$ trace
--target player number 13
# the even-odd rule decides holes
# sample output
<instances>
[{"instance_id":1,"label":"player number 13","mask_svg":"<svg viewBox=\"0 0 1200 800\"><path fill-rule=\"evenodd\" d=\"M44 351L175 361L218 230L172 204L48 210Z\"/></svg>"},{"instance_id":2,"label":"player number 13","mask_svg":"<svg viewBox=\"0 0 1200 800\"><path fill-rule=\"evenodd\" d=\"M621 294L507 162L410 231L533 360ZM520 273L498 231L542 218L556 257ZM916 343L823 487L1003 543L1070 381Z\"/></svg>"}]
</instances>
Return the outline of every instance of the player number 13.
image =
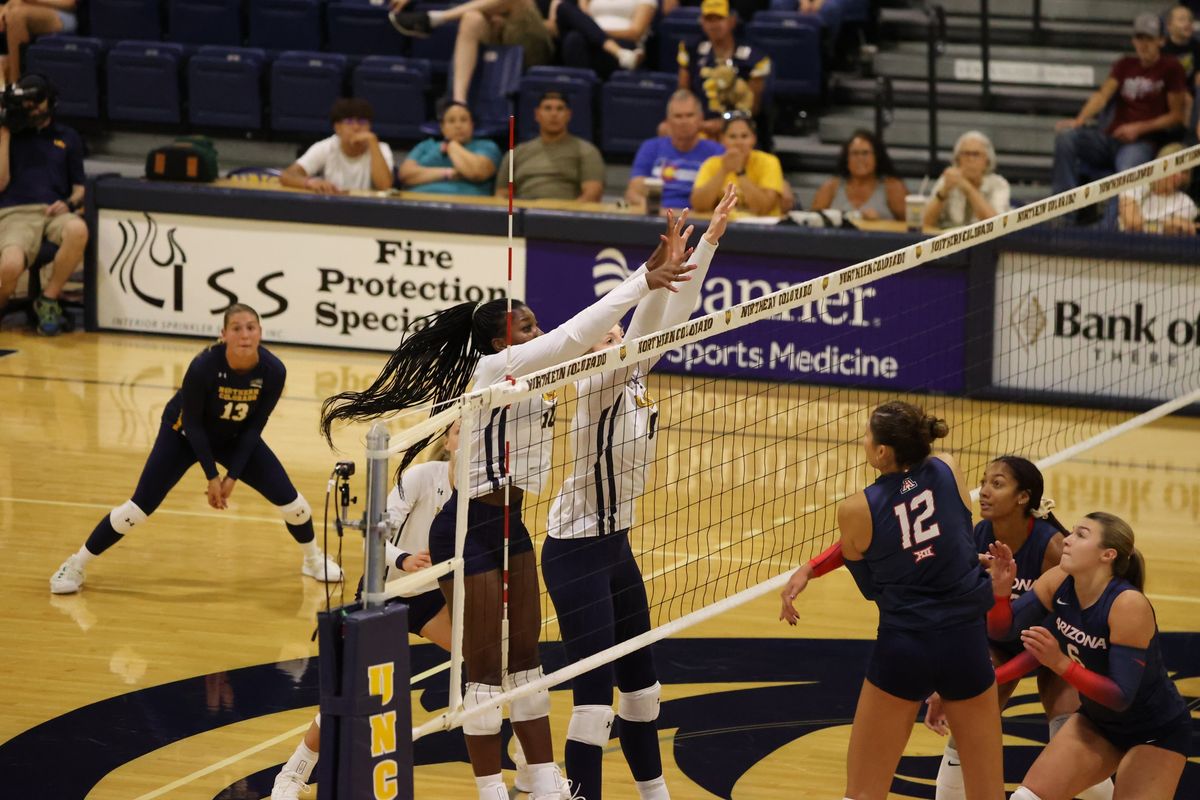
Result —
<instances>
[{"instance_id":1,"label":"player number 13","mask_svg":"<svg viewBox=\"0 0 1200 800\"><path fill-rule=\"evenodd\" d=\"M244 402L225 402L220 419L225 420L231 420L237 422L243 421L247 417L249 409L249 404Z\"/></svg>"},{"instance_id":2,"label":"player number 13","mask_svg":"<svg viewBox=\"0 0 1200 800\"><path fill-rule=\"evenodd\" d=\"M937 523L925 525L935 512L934 496L932 489L928 489L906 502L895 505L893 510L899 522L903 549L909 549L941 534Z\"/></svg>"}]
</instances>

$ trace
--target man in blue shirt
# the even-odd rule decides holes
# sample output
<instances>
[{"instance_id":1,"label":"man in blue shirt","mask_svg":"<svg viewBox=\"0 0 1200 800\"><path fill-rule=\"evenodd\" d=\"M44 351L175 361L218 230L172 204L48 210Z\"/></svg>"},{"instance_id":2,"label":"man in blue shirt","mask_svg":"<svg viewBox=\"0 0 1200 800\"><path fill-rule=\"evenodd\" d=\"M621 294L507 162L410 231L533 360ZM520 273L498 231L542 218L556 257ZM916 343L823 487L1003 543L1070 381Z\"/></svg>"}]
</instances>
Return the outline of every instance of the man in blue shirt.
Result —
<instances>
[{"instance_id":1,"label":"man in blue shirt","mask_svg":"<svg viewBox=\"0 0 1200 800\"><path fill-rule=\"evenodd\" d=\"M40 334L55 335L62 331L64 319L59 299L64 284L81 261L88 238L88 229L78 212L82 207L85 189L82 142L76 132L52 119L56 90L44 76L28 74L15 85L15 101L20 106L15 116L11 108L0 130L0 310L7 303L22 272L34 263L44 238L60 246L53 262L53 274L34 304Z\"/></svg>"},{"instance_id":2,"label":"man in blue shirt","mask_svg":"<svg viewBox=\"0 0 1200 800\"><path fill-rule=\"evenodd\" d=\"M686 88L675 92L668 102L666 126L668 134L647 140L639 147L633 163L630 182L625 195L630 206L646 208L646 178L662 180L662 208L679 209L689 206L690 195L699 167L708 157L724 153L723 146L712 140L700 138L703 110L697 97Z\"/></svg>"}]
</instances>

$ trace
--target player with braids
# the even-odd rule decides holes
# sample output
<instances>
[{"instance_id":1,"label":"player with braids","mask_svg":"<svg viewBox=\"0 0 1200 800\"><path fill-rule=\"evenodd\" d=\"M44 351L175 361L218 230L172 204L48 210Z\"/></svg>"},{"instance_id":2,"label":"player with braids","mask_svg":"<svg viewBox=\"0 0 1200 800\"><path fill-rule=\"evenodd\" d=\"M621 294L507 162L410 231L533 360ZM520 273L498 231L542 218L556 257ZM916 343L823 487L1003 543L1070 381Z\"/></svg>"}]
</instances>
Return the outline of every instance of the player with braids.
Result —
<instances>
[{"instance_id":1,"label":"player with braids","mask_svg":"<svg viewBox=\"0 0 1200 800\"><path fill-rule=\"evenodd\" d=\"M1104 512L1092 512L1077 523L1064 543L1060 564L1046 572L1015 602L1010 600L1018 566L1010 548L1001 541L989 547L995 605L987 615L989 635L1000 640L1020 640L1026 652L1002 667L1015 679L1040 663L1074 687L1081 697L1081 707L1050 740L1012 796L1012 800L1070 800L1116 772L1115 800L1169 800L1174 797L1190 750L1192 721L1189 709L1166 671L1162 658L1154 609L1144 593L1145 567L1142 555L1134 548L1134 532L1124 520Z\"/></svg>"},{"instance_id":2,"label":"player with braids","mask_svg":"<svg viewBox=\"0 0 1200 800\"><path fill-rule=\"evenodd\" d=\"M1044 496L1044 477L1035 464L1020 456L1004 455L987 464L980 486L979 502L982 519L974 529L977 551L986 555L991 544L1000 540L1016 554L1017 574L1011 597L1014 601L1030 589L1038 577L1059 564L1064 537L1070 533L1053 514L1054 501ZM1050 670L1042 669L1037 674L1039 694L1049 722L1049 736L1053 737L1079 707L1079 696L1073 688ZM936 800L962 800L964 796L961 767L955 741L951 734L937 775ZM1002 642L989 639L993 663L999 667L1024 651L1019 642ZM948 728L940 698L936 694L930 699L925 725L941 735L946 735ZM1080 795L1081 800L1107 800L1112 797L1113 787L1111 779L1106 779ZM1006 705L1019 681L1011 680L999 684L998 691L1001 709Z\"/></svg>"},{"instance_id":3,"label":"player with braids","mask_svg":"<svg viewBox=\"0 0 1200 800\"><path fill-rule=\"evenodd\" d=\"M846 498L837 509L841 541L796 571L783 590L780 619L794 625L799 617L792 602L812 578L845 563L865 597L876 602L881 612L878 633L857 706L848 750L846 799L884 800L921 704L935 690L942 696L946 714L959 742L967 800L1004 800L1000 718L995 675L989 656L984 616L991 604L989 578L980 566L972 535L968 493L952 458L946 454L931 455L931 442L948 434L946 421L928 416L911 404L893 400L874 409L862 442L868 463L882 474L865 491Z\"/></svg>"},{"instance_id":4,"label":"player with braids","mask_svg":"<svg viewBox=\"0 0 1200 800\"><path fill-rule=\"evenodd\" d=\"M234 304L226 308L220 342L205 349L191 361L180 388L165 407L155 442L132 497L100 520L82 548L63 563L50 579L51 593L66 594L81 590L87 564L147 520L193 464L200 463L207 481L206 494L210 507L222 510L240 479L277 507L291 535L304 551L301 573L321 581L338 582L343 571L316 546L310 506L291 481L277 457L262 439L262 432L281 395L287 373L282 362L261 344L262 332L257 311L243 304ZM218 474L217 463L227 467L224 479Z\"/></svg>"},{"instance_id":5,"label":"player with braids","mask_svg":"<svg viewBox=\"0 0 1200 800\"><path fill-rule=\"evenodd\" d=\"M543 675L537 647L541 625L540 594L532 542L521 516L524 493L539 494L550 468L557 397L550 393L480 414L471 421L469 484L455 489L430 529L430 551L433 564L453 558L457 504L465 494L468 504L468 529L465 548L464 657L469 680L464 695L464 707L488 706L488 712L467 720L463 729L481 800L508 800L501 770L501 708L492 706L491 698ZM653 290L676 291L674 283L689 280L690 265L664 258L637 271L603 298L544 335L531 308L514 300L510 347L506 354L506 301L458 305L418 321L402 341L375 382L363 392L338 395L325 402L322 423L327 436L335 420L367 420L402 409L432 403L435 410L463 393L470 381L479 389L581 356L633 306ZM554 761L549 722L549 692L543 691L513 701L510 717L527 758L532 800L557 800L567 788ZM501 662L502 571L505 531L506 483L509 497L509 661L507 675ZM448 575L441 583L448 607L453 608L454 582ZM427 442L420 442L404 454L402 469Z\"/></svg>"}]
</instances>

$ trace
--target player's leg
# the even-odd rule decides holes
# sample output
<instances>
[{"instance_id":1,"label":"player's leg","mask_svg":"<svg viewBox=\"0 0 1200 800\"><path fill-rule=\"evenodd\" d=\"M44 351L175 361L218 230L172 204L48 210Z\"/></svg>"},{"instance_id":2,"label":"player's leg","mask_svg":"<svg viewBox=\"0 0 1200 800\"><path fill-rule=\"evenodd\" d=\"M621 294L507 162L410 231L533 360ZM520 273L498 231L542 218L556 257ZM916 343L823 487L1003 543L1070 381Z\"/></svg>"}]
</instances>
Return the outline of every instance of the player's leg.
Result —
<instances>
[{"instance_id":1,"label":"player's leg","mask_svg":"<svg viewBox=\"0 0 1200 800\"><path fill-rule=\"evenodd\" d=\"M542 568L548 590L554 605L568 661L574 663L613 645L615 632L608 570L611 547L606 537L574 540L547 538L542 550ZM613 666L606 663L572 679L573 708L564 749L567 775L576 794L589 800L600 800L602 789L602 770L603 750L610 740L614 715L612 707Z\"/></svg>"},{"instance_id":2,"label":"player's leg","mask_svg":"<svg viewBox=\"0 0 1200 800\"><path fill-rule=\"evenodd\" d=\"M634 778L641 800L669 800L659 746L657 721L660 711L661 686L657 678L652 647L646 646L621 657L616 663L615 668L619 693L618 698L619 734L622 750ZM651 626L645 585L628 541L627 533L621 536L620 551L613 569L611 582L617 642L629 640L649 630Z\"/></svg>"},{"instance_id":3,"label":"player's leg","mask_svg":"<svg viewBox=\"0 0 1200 800\"><path fill-rule=\"evenodd\" d=\"M270 798L274 800L296 800L307 791L307 785L318 759L320 740L320 714L318 713L298 745L275 779Z\"/></svg>"},{"instance_id":4,"label":"player's leg","mask_svg":"<svg viewBox=\"0 0 1200 800\"><path fill-rule=\"evenodd\" d=\"M952 732L948 739L936 779L935 800L965 800L966 796L960 755L958 751L957 740ZM1020 681L1012 681L997 687L998 703L1001 710L1006 706ZM993 664L998 667L1011 657L1011 653L991 647L990 654Z\"/></svg>"},{"instance_id":5,"label":"player's leg","mask_svg":"<svg viewBox=\"0 0 1200 800\"><path fill-rule=\"evenodd\" d=\"M874 685L870 680L864 680L854 717L847 757L847 786L845 797L851 800L885 800L902 753L910 735L920 702L895 696Z\"/></svg>"},{"instance_id":6,"label":"player's leg","mask_svg":"<svg viewBox=\"0 0 1200 800\"><path fill-rule=\"evenodd\" d=\"M970 624L926 634L924 649L937 676L937 689L944 701L947 719L955 735L962 766L964 790L967 800L1004 800L1004 789L1000 706L995 680L995 673L983 620Z\"/></svg>"},{"instance_id":7,"label":"player's leg","mask_svg":"<svg viewBox=\"0 0 1200 800\"><path fill-rule=\"evenodd\" d=\"M1120 764L1123 753L1104 737L1084 716L1076 712L1048 743L1024 777L1021 787L1027 794L1014 793L1013 798L1024 800L1068 800L1112 774Z\"/></svg>"},{"instance_id":8,"label":"player's leg","mask_svg":"<svg viewBox=\"0 0 1200 800\"><path fill-rule=\"evenodd\" d=\"M1052 671L1043 668L1038 671L1037 676L1039 695L1048 720L1049 739L1053 738L1079 708L1080 702L1077 691ZM1114 787L1111 776L1078 794L1079 800L1112 800Z\"/></svg>"},{"instance_id":9,"label":"player's leg","mask_svg":"<svg viewBox=\"0 0 1200 800\"><path fill-rule=\"evenodd\" d=\"M197 459L186 439L168 425L162 424L132 497L100 519L82 547L62 564L49 581L53 594L66 594L78 591L84 583L86 568L90 562L147 520Z\"/></svg>"},{"instance_id":10,"label":"player's leg","mask_svg":"<svg viewBox=\"0 0 1200 800\"><path fill-rule=\"evenodd\" d=\"M1170 800L1174 797L1190 752L1192 719L1186 712L1182 717L1151 736L1155 744L1140 744L1131 748L1124 756L1117 771L1114 800Z\"/></svg>"},{"instance_id":11,"label":"player's leg","mask_svg":"<svg viewBox=\"0 0 1200 800\"><path fill-rule=\"evenodd\" d=\"M260 494L275 506L281 515L290 534L303 551L302 574L320 581L334 583L343 580L342 568L316 545L311 509L308 502L293 484L279 460L266 443L260 440L252 452L241 473L241 480ZM218 455L218 460L225 461L223 453Z\"/></svg>"}]
</instances>

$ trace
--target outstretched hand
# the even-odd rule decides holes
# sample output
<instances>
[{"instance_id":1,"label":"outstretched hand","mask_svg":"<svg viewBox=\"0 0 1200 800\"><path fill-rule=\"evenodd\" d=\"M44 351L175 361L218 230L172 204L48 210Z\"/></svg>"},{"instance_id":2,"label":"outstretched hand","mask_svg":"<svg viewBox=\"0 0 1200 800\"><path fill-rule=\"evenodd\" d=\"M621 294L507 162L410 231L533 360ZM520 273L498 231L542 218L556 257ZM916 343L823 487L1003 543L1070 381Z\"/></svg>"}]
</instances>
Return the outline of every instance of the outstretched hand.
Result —
<instances>
[{"instance_id":1,"label":"outstretched hand","mask_svg":"<svg viewBox=\"0 0 1200 800\"><path fill-rule=\"evenodd\" d=\"M988 554L990 561L988 568L991 577L993 588L993 595L997 597L1007 597L1011 595L1013 585L1015 581L1017 570L1012 550L1009 546L1001 542L995 542L989 545Z\"/></svg>"},{"instance_id":2,"label":"outstretched hand","mask_svg":"<svg viewBox=\"0 0 1200 800\"><path fill-rule=\"evenodd\" d=\"M651 289L665 288L673 292L679 291L673 284L680 282L691 280L691 272L695 269L695 265L686 262L692 250L686 246L694 227L689 225L685 228L688 213L686 209L676 218L673 211L668 210L668 233L660 236L660 245L650 259L657 261L653 265L648 260L646 280Z\"/></svg>"},{"instance_id":3,"label":"outstretched hand","mask_svg":"<svg viewBox=\"0 0 1200 800\"><path fill-rule=\"evenodd\" d=\"M714 246L718 244L726 229L730 213L736 208L737 202L736 186L732 183L726 185L725 192L712 214L709 225L703 237L707 241Z\"/></svg>"}]
</instances>

